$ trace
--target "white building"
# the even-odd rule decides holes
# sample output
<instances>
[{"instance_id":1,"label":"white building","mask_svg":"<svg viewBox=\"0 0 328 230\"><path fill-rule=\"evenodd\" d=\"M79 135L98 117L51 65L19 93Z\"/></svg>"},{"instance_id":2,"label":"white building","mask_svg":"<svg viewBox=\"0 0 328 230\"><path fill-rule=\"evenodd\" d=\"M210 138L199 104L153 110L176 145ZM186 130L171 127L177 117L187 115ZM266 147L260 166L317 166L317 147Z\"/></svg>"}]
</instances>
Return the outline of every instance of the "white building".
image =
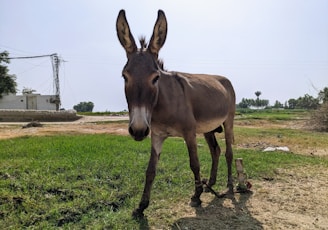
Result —
<instances>
[{"instance_id":1,"label":"white building","mask_svg":"<svg viewBox=\"0 0 328 230\"><path fill-rule=\"evenodd\" d=\"M58 110L58 97L55 95L43 95L31 93L23 93L22 95L10 94L6 95L2 95L2 98L0 98L0 109L10 109L14 110L17 109L38 110Z\"/></svg>"}]
</instances>

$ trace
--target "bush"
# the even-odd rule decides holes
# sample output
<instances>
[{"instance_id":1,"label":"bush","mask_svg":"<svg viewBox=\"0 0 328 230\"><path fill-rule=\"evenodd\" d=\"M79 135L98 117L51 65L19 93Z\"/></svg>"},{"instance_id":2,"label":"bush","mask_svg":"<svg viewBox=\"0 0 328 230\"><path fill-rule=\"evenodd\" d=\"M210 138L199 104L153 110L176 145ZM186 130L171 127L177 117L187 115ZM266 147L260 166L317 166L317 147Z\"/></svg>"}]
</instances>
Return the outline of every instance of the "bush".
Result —
<instances>
[{"instance_id":1,"label":"bush","mask_svg":"<svg viewBox=\"0 0 328 230\"><path fill-rule=\"evenodd\" d=\"M328 102L325 102L316 110L312 113L311 118L310 124L314 130L323 131L328 132Z\"/></svg>"}]
</instances>

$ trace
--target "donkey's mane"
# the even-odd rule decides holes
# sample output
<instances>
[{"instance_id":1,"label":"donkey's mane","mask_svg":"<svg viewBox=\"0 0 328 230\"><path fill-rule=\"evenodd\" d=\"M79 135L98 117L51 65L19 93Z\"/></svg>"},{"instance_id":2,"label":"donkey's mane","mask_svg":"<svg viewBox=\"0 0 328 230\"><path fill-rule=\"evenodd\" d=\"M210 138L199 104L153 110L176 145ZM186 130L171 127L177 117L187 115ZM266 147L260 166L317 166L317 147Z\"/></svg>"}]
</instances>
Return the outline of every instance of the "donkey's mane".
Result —
<instances>
[{"instance_id":1,"label":"donkey's mane","mask_svg":"<svg viewBox=\"0 0 328 230\"><path fill-rule=\"evenodd\" d=\"M148 44L146 40L146 37L145 36L141 36L139 39L140 44L141 48L139 49L143 50L146 49Z\"/></svg>"},{"instance_id":2,"label":"donkey's mane","mask_svg":"<svg viewBox=\"0 0 328 230\"><path fill-rule=\"evenodd\" d=\"M146 40L146 37L145 36L141 36L139 39L140 45L140 51L145 51L147 49L148 43ZM160 69L164 71L168 71L164 69L164 63L163 59L157 59L157 62Z\"/></svg>"}]
</instances>

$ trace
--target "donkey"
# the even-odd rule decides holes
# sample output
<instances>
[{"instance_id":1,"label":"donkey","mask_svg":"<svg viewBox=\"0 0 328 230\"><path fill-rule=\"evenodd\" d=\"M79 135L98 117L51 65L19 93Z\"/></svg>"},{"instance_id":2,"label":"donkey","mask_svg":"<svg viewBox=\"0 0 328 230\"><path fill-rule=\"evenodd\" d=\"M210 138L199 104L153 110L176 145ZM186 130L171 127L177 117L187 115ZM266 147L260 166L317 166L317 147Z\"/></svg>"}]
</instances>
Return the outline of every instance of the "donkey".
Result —
<instances>
[{"instance_id":1,"label":"donkey","mask_svg":"<svg viewBox=\"0 0 328 230\"><path fill-rule=\"evenodd\" d=\"M148 47L144 40L140 41L142 47L138 49L125 15L125 11L121 10L117 16L116 27L118 38L127 55L127 62L123 68L122 75L125 81L125 92L129 113L129 123L128 130L131 136L137 141L141 141L151 133L151 154L147 170L143 194L138 207L133 212L134 218L143 217L143 212L149 205L151 189L156 173L156 167L161 153L163 141L170 136L179 136L184 138L189 153L190 167L194 175L195 189L190 205L194 207L201 205L200 197L203 191L203 185L200 175L200 165L197 153L196 133L203 133L209 147L212 159L211 171L208 186L213 186L216 181L219 157L221 152L215 136L215 131L222 132L222 123L225 131L226 153L225 153L228 172L228 178L227 182L228 192L233 192L232 164L233 154L232 150L233 136L233 126L235 111L235 94L231 82L226 78L221 76L164 71L160 66L158 55L159 51L165 42L167 33L167 21L164 12L160 9Z\"/></svg>"}]
</instances>

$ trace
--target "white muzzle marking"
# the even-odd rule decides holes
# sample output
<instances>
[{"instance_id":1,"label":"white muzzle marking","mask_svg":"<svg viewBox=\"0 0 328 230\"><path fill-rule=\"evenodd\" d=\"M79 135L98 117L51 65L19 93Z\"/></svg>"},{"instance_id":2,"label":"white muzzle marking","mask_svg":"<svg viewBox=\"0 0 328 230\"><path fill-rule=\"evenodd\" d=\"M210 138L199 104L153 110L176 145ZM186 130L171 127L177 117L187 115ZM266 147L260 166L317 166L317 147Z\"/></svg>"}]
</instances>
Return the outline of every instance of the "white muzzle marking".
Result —
<instances>
[{"instance_id":1,"label":"white muzzle marking","mask_svg":"<svg viewBox=\"0 0 328 230\"><path fill-rule=\"evenodd\" d=\"M142 106L143 107L133 107L129 113L130 117L129 132L134 138L134 139L139 141L144 139L149 133L150 127L150 115L146 107Z\"/></svg>"}]
</instances>

